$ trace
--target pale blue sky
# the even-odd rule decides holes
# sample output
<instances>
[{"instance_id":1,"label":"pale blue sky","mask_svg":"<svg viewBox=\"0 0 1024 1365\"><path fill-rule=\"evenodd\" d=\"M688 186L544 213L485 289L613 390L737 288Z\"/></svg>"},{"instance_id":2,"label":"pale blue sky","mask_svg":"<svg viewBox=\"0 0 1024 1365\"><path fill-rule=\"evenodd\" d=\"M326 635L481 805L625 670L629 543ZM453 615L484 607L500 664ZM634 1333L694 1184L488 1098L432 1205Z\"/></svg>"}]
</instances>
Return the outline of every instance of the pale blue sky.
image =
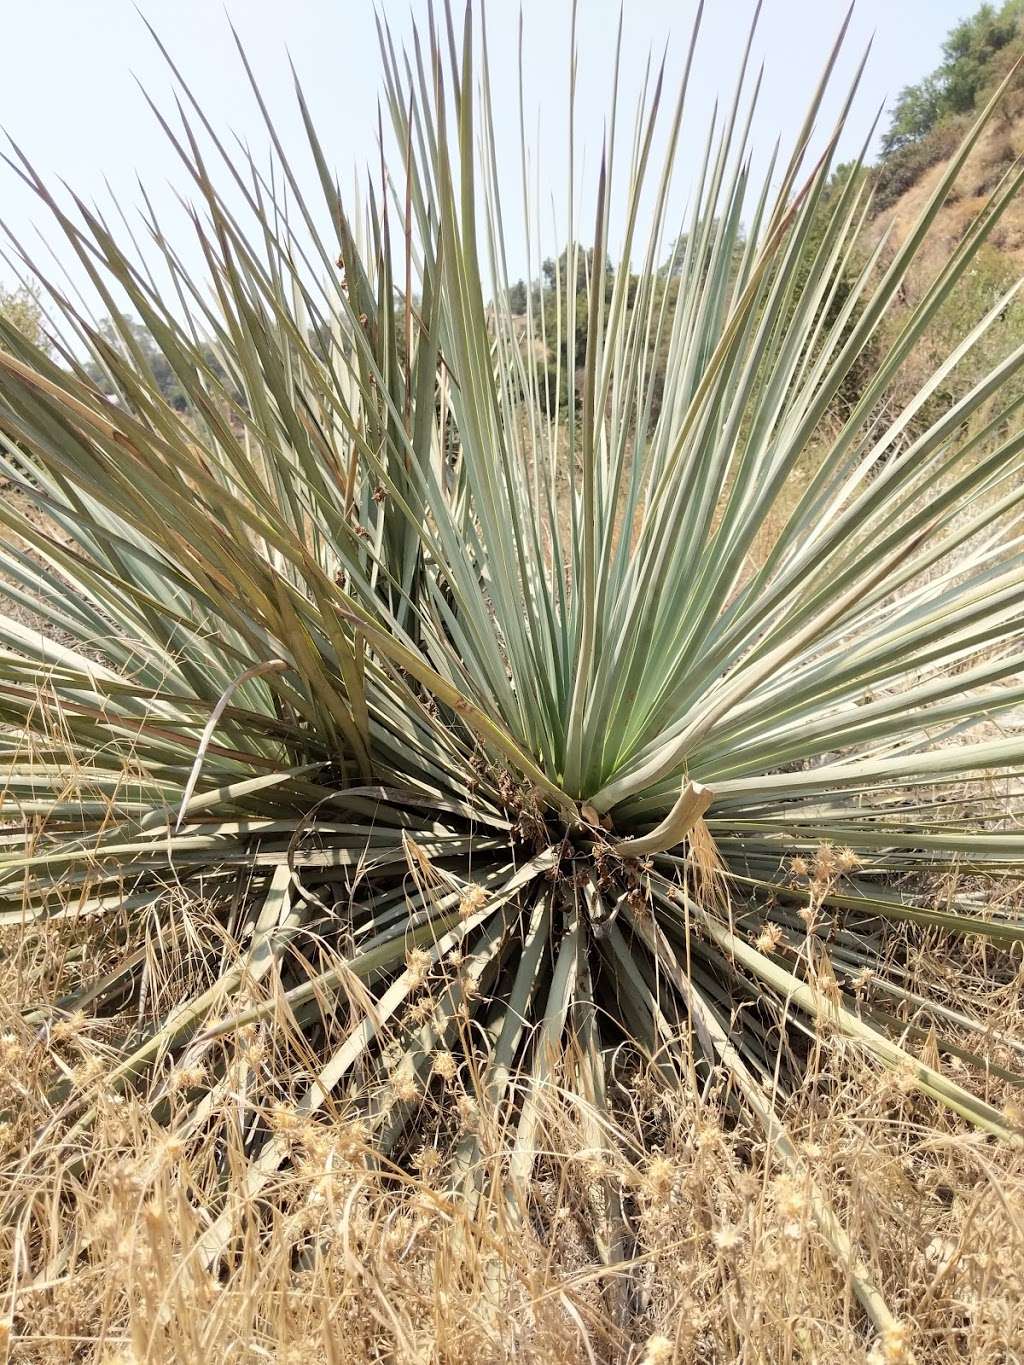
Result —
<instances>
[{"instance_id":1,"label":"pale blue sky","mask_svg":"<svg viewBox=\"0 0 1024 1365\"><path fill-rule=\"evenodd\" d=\"M153 191L160 211L174 204L169 185L184 187L184 177L134 81L168 107L169 75L131 0L7 0L2 4L5 57L0 92L0 122L48 180L62 177L87 199L104 197L106 179L128 210L138 202L136 171ZM239 29L268 101L291 145L304 148L290 84L286 48L301 75L329 154L344 178L374 156L379 66L371 0L230 0L225 7ZM973 0L858 0L839 76L849 75L873 31L876 38L845 151L853 151L879 104L935 66L942 39L955 20L977 8ZM767 151L776 134L793 135L846 7L846 0L766 0L754 54L767 67L754 142ZM262 149L267 141L237 59L221 0L140 0L140 7L164 37L213 121ZM570 0L524 0L528 111L543 131L546 183L557 186L564 171L565 86ZM579 0L579 121L592 165L599 150L619 6L617 0ZM689 107L706 116L717 93L727 97L752 8L748 0L708 0ZM696 7L695 0L625 0L624 91L638 92L647 53L672 36L672 50L680 61ZM502 145L509 155L510 194L517 194L515 35L519 4L490 0L487 13ZM32 223L46 223L37 203L0 167L2 220L29 241ZM396 4L381 5L400 35L409 31L409 13L424 14L425 0ZM684 142L683 157L696 156L698 118ZM688 174L683 164L678 179L682 193Z\"/></svg>"}]
</instances>

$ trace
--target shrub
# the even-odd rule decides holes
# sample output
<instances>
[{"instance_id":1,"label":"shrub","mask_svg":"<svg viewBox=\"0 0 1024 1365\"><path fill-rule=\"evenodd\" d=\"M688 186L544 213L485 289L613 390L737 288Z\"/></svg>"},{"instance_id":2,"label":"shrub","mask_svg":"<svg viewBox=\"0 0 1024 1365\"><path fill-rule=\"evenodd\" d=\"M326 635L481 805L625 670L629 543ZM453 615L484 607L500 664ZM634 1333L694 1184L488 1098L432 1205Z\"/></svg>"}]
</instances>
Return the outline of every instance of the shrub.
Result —
<instances>
[{"instance_id":1,"label":"shrub","mask_svg":"<svg viewBox=\"0 0 1024 1365\"><path fill-rule=\"evenodd\" d=\"M872 210L877 214L892 206L932 167L955 152L969 126L964 119L949 118L919 140L902 145L885 156L874 171L875 190ZM950 185L950 195L957 193L957 186Z\"/></svg>"},{"instance_id":2,"label":"shrub","mask_svg":"<svg viewBox=\"0 0 1024 1365\"><path fill-rule=\"evenodd\" d=\"M1005 185L923 294L808 469L835 396L888 317L909 267L988 114L971 129L888 267L845 278L864 204L856 165L818 216L838 132L808 169L805 138L749 199L746 148L734 127L707 155L671 313L656 264L666 211L651 147L665 89L644 104L625 188L624 268L605 289L612 184L621 172L608 144L597 184L580 409L544 395L538 318L510 314L485 52L467 10L464 37L423 35L407 71L383 29L386 95L400 157L389 197L372 197L368 231L347 212L305 103L300 104L331 227L327 235L267 117L278 161L271 184L256 161L234 160L196 109L176 143L203 205L194 220L212 273L212 297L168 248L176 290L166 299L88 207L63 227L96 281L116 282L177 378L188 411L169 406L133 341L136 323L115 311L118 350L64 302L68 330L102 355L117 398L94 387L71 346L52 359L2 322L0 425L24 492L51 521L46 531L7 506L0 515L32 551L3 550L3 568L55 626L46 638L4 619L1 697L7 814L26 818L25 834L4 836L2 923L14 926L61 914L153 923L163 945L190 940L177 888L196 895L244 955L225 968L222 949L192 940L176 1006L153 1024L144 951L60 1005L116 1015L127 1035L106 1087L149 1086L156 1114L186 1092L191 1132L230 1083L230 1052L266 1024L299 1047L291 1089L303 1118L333 1103L357 1073L370 1098L362 1120L381 1154L398 1159L415 1141L417 1102L441 1053L508 1109L513 1178L526 1181L538 1155L543 1104L557 1085L589 1106L599 1147L610 1082L630 1048L648 1054L668 1088L720 1079L809 1191L809 1204L878 1328L893 1320L778 1117L776 1098L797 1083L809 1047L848 1046L997 1138L1011 1138L1011 1120L942 1068L943 1016L901 985L898 930L934 927L1011 946L1024 938L1014 913L933 899L921 877L950 872L998 881L1018 870L1022 843L990 774L1021 771L1024 739L961 733L1020 704L1022 567L1015 540L1000 531L1024 500L1019 426L980 459L967 419L1000 396L1024 364L1024 349L1004 357L909 441L914 416L996 321L998 303L880 429L872 419L931 315L949 298L1022 178ZM240 1129L253 1195L290 1156L284 1125ZM52 1098L72 1174L93 1093L72 1077ZM924 1059L900 1016L911 1005L935 1036ZM668 342L659 412L647 423L652 363ZM475 1138L457 1160L466 1196L475 1192ZM619 1195L600 1181L614 1261ZM219 1259L231 1220L213 1220L203 1254ZM663 167L673 164L684 126L670 109ZM649 180L656 204L645 241L639 209ZM878 972L885 991L863 1003L862 986ZM565 271L572 328L577 259Z\"/></svg>"}]
</instances>

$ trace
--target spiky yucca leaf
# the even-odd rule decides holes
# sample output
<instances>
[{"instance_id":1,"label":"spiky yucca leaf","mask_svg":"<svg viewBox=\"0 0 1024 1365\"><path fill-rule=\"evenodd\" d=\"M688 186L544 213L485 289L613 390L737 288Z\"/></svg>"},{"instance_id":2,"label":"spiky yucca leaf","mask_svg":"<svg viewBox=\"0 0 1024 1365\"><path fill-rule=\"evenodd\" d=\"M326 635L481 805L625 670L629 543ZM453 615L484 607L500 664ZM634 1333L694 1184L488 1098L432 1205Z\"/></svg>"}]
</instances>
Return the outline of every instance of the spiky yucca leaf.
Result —
<instances>
[{"instance_id":1,"label":"spiky yucca leaf","mask_svg":"<svg viewBox=\"0 0 1024 1365\"><path fill-rule=\"evenodd\" d=\"M854 247L866 212L858 166L825 195L842 119L815 163L807 152L834 54L791 154L752 186L747 139L757 98L742 78L725 120L711 129L689 218L661 272L692 46L675 96L662 70L640 102L628 157L612 122L593 203L592 251L578 248L580 208L568 186L568 250L556 263L557 331L531 291L524 320L510 311L486 40L467 11L461 36L450 12L401 55L384 27L380 43L398 160L357 211L346 205L299 91L322 203L310 203L267 114L274 172L224 146L183 83L181 128L165 124L198 196L192 216L209 279L194 279L152 215L145 224L173 287L159 292L144 261L83 201L70 218L21 156L14 165L49 207L116 327L117 346L54 281L47 282L63 339L47 355L1 320L0 411L6 476L44 520L4 504L3 592L45 618L45 632L5 617L0 678L5 814L25 831L4 836L1 921L124 913L179 933L167 888L200 889L247 952L158 1025L146 1020L141 956L65 1005L124 1014L128 1034L111 1084L137 1084L169 1055L216 1060L214 1041L287 1010L315 1045L333 1012L353 1020L298 1104L313 1113L358 1075L386 1081L396 1036L407 1081L367 1114L383 1151L401 1150L435 1049L460 1041L488 1096L518 1114L513 1175L528 1179L536 1155L541 1096L562 1062L600 1113L611 1052L624 1035L655 1057L667 1084L689 1083L688 1047L721 1074L787 1161L801 1160L777 1115L811 1035L843 1039L996 1136L1009 1135L1002 1113L913 1053L899 1007L912 1005L921 1024L970 1024L906 992L897 969L868 1007L853 983L891 958L891 926L903 923L1019 943L1024 922L1007 912L934 899L930 879L950 871L995 882L1018 869L1023 841L1011 817L1024 738L971 734L973 723L1020 707L1024 589L1018 375L1023 347L926 425L914 419L1001 312L1002 300L903 410L883 406L892 381L1022 181L1012 170L896 331L883 332L914 258L990 112L982 113L899 245L880 244L863 265ZM189 402L182 412L164 402L127 319L132 312L149 328ZM889 1315L832 1212L817 1212L876 1324ZM884 334L893 336L840 423L834 401L861 355ZM250 1130L253 1193L288 1156L287 1142ZM588 300L581 388L544 358L572 356L579 278ZM532 265L540 252L525 148L522 205ZM88 1094L58 1096L63 1125L90 1122ZM85 345L108 376L113 398L98 393L78 359ZM462 966L444 990L430 994L436 966L455 952ZM613 185L624 209L622 240L611 261ZM215 1260L231 1232L227 1210L206 1239ZM473 1141L459 1155L467 1189L475 1187ZM201 1126L218 1083L191 1118Z\"/></svg>"}]
</instances>

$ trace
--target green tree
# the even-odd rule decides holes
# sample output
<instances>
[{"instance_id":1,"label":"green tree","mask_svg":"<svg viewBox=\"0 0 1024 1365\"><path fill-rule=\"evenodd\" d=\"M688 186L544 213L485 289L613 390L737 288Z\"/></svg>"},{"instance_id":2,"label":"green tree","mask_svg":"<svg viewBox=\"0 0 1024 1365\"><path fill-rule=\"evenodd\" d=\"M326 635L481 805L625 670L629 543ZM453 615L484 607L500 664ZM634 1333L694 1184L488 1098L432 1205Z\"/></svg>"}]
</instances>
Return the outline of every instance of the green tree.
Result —
<instances>
[{"instance_id":1,"label":"green tree","mask_svg":"<svg viewBox=\"0 0 1024 1365\"><path fill-rule=\"evenodd\" d=\"M156 385L166 401L179 410L184 410L187 406L186 396L167 359L160 350L150 331L138 320L130 317L127 321L133 339L139 348ZM104 341L115 350L123 354L127 348L113 321L106 317L100 323L99 331ZM104 367L95 362L89 362L85 367L89 376L102 392L109 394L114 393L114 387Z\"/></svg>"},{"instance_id":2,"label":"green tree","mask_svg":"<svg viewBox=\"0 0 1024 1365\"><path fill-rule=\"evenodd\" d=\"M510 311L520 315L526 312L528 297L527 285L524 280L520 279L508 290L508 300Z\"/></svg>"},{"instance_id":3,"label":"green tree","mask_svg":"<svg viewBox=\"0 0 1024 1365\"><path fill-rule=\"evenodd\" d=\"M880 140L882 156L888 156L906 146L919 141L930 131L939 117L943 99L943 93L940 80L933 74L918 83L903 88L894 106L889 127Z\"/></svg>"},{"instance_id":4,"label":"green tree","mask_svg":"<svg viewBox=\"0 0 1024 1365\"><path fill-rule=\"evenodd\" d=\"M995 77L994 58L1017 37L1024 6L1024 0L1006 0L998 9L988 2L952 29L942 46L943 60L935 70L918 83L904 87L893 107L889 126L880 141L883 159L925 139L941 120L951 115L970 113L976 106L979 96L990 87Z\"/></svg>"},{"instance_id":5,"label":"green tree","mask_svg":"<svg viewBox=\"0 0 1024 1365\"><path fill-rule=\"evenodd\" d=\"M43 312L36 291L23 285L13 290L0 289L0 312L37 347L50 348L45 333Z\"/></svg>"},{"instance_id":6,"label":"green tree","mask_svg":"<svg viewBox=\"0 0 1024 1365\"><path fill-rule=\"evenodd\" d=\"M997 11L991 4L984 4L975 15L956 25L943 45L944 61L941 71L943 83L943 112L966 113L974 109L978 97L991 80L993 57L1014 38L1022 10L1021 0L1010 0Z\"/></svg>"}]
</instances>

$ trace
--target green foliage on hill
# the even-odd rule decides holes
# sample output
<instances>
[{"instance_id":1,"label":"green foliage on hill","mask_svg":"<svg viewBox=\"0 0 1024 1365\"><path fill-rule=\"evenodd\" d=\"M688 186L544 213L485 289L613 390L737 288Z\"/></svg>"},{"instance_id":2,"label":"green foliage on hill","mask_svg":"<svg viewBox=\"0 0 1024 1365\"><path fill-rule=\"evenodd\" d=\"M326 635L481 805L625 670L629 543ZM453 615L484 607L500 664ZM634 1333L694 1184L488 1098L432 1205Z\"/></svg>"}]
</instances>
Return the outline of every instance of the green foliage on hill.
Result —
<instances>
[{"instance_id":1,"label":"green foliage on hill","mask_svg":"<svg viewBox=\"0 0 1024 1365\"><path fill-rule=\"evenodd\" d=\"M927 168L950 154L964 132L963 120L974 112L1024 50L1022 23L1024 0L1005 0L1001 6L986 3L952 29L942 47L943 59L937 68L918 83L904 87L894 105L889 126L881 139L881 156L876 173L875 207L878 212L894 203Z\"/></svg>"}]
</instances>

